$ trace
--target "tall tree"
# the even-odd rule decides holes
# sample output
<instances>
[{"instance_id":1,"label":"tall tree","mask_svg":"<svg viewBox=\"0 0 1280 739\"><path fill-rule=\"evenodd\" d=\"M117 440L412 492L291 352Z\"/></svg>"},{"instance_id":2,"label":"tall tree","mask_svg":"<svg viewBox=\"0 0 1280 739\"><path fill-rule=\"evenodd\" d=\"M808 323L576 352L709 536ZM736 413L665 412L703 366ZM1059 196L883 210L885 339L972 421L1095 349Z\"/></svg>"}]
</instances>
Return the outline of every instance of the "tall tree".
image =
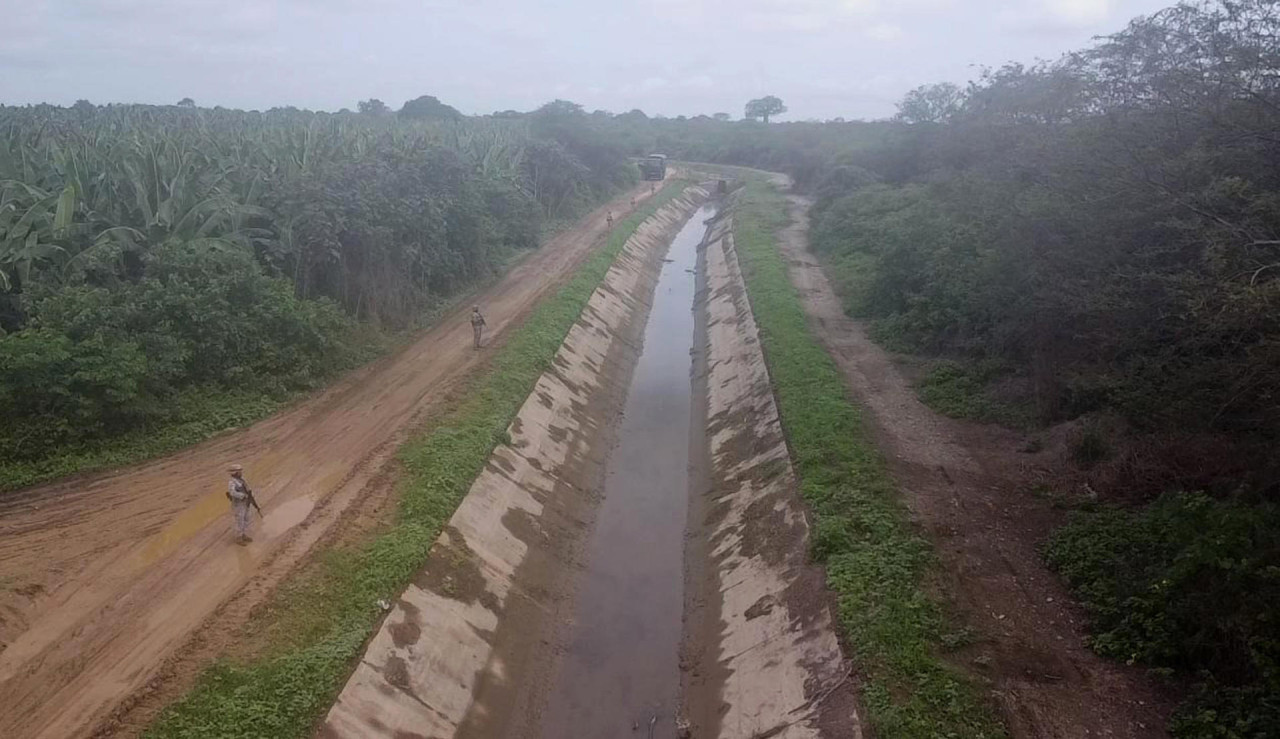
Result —
<instances>
[{"instance_id":1,"label":"tall tree","mask_svg":"<svg viewBox=\"0 0 1280 739\"><path fill-rule=\"evenodd\" d=\"M762 98L750 100L746 105L744 116L748 119L753 120L762 119L767 124L771 116L787 113L787 108L780 98L771 95Z\"/></svg>"},{"instance_id":2,"label":"tall tree","mask_svg":"<svg viewBox=\"0 0 1280 739\"><path fill-rule=\"evenodd\" d=\"M964 100L964 92L956 85L949 82L923 85L908 92L898 106L897 119L907 123L940 123L948 121L961 110Z\"/></svg>"},{"instance_id":3,"label":"tall tree","mask_svg":"<svg viewBox=\"0 0 1280 739\"><path fill-rule=\"evenodd\" d=\"M358 112L374 116L381 116L389 113L389 107L382 101L375 98L370 99L358 102Z\"/></svg>"},{"instance_id":4,"label":"tall tree","mask_svg":"<svg viewBox=\"0 0 1280 739\"><path fill-rule=\"evenodd\" d=\"M413 119L430 119L453 120L461 119L463 115L455 108L441 102L438 98L428 95L424 95L412 100L407 101L397 114L402 118Z\"/></svg>"}]
</instances>

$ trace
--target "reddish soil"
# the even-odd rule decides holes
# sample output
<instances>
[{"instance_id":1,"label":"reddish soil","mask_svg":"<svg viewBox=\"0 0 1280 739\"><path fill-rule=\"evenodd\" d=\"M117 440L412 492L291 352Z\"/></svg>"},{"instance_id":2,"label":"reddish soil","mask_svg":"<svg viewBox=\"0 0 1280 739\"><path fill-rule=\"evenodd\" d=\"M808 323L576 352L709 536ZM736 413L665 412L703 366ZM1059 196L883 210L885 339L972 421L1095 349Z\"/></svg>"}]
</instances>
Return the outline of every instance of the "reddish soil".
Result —
<instances>
[{"instance_id":1,"label":"reddish soil","mask_svg":"<svg viewBox=\"0 0 1280 739\"><path fill-rule=\"evenodd\" d=\"M449 391L477 367L487 353L472 350L467 302L399 353L355 372L322 393L252 427L229 432L171 456L123 469L80 477L6 496L0 509L0 693L0 737L79 737L110 727L123 702L137 700L160 672L201 651L200 645L234 631L242 620L352 511L385 506L394 482L394 451L413 427L439 408ZM593 213L578 226L555 237L476 298L488 321L487 343L497 342L586 257L606 231L606 212L626 213L629 202L649 197L648 182ZM255 523L254 541L245 547L233 544L224 494L226 465L241 461L266 515Z\"/></svg>"},{"instance_id":2,"label":"reddish soil","mask_svg":"<svg viewBox=\"0 0 1280 739\"><path fill-rule=\"evenodd\" d=\"M1011 430L945 418L925 407L892 357L869 339L862 325L846 317L817 260L808 252L808 201L791 196L791 225L781 233L781 247L813 329L840 367L851 393L868 412L868 422L917 525L933 541L942 565L937 587L956 612L957 619L976 633L977 642L954 655L961 667L986 679L1014 739L1099 737L1164 738L1172 700L1142 671L1104 660L1085 647L1084 618L1060 580L1045 568L1036 548L1064 516L1051 502L1031 493L1031 483L1044 477L1055 462L1054 450L1032 455L1019 453L1029 439Z\"/></svg>"}]
</instances>

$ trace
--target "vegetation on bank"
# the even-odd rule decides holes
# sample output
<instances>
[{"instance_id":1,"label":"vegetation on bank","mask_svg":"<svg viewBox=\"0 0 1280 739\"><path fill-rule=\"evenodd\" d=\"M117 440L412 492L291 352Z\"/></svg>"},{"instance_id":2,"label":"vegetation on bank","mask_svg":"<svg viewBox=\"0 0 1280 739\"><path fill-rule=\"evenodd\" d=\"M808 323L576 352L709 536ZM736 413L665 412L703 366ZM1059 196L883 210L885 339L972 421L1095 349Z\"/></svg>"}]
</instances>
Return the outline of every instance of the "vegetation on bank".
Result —
<instances>
[{"instance_id":1,"label":"vegetation on bank","mask_svg":"<svg viewBox=\"0 0 1280 739\"><path fill-rule=\"evenodd\" d=\"M223 737L278 739L308 736L332 703L381 614L376 601L396 598L425 560L430 547L474 481L542 372L546 370L574 322L627 240L643 220L684 190L680 183L672 183L616 226L606 241L556 294L541 302L524 324L512 331L486 370L475 378L451 410L399 451L405 472L399 493L399 509L394 523L367 542L327 551L318 566L287 582L248 630L268 632L269 650L246 663L223 661L208 670L189 694L166 711L145 735L152 739L189 739Z\"/></svg>"},{"instance_id":2,"label":"vegetation on bank","mask_svg":"<svg viewBox=\"0 0 1280 739\"><path fill-rule=\"evenodd\" d=\"M359 113L255 112L145 107L0 109L0 331L0 488L166 449L270 410L287 393L313 385L362 355L351 328L405 323L423 305L462 289L493 269L494 260L532 244L532 223L569 214L630 176L619 155L648 153L786 172L814 199L811 239L851 314L867 320L879 342L941 361L920 385L924 399L952 416L1079 425L1069 456L1092 476L1091 488L1130 507L1084 512L1045 550L1093 614L1098 650L1190 677L1204 688L1174 728L1179 737L1280 735L1264 718L1280 698L1270 645L1280 642L1280 605L1268 601L1259 613L1232 605L1270 592L1280 555L1250 520L1270 521L1280 484L1280 175L1280 19L1271 0L1204 0L1170 7L1059 61L986 70L970 86L928 85L905 96L895 121L762 123L722 115L666 118L583 110L560 100L539 111L463 118L433 99L420 99L394 117L381 101L363 101ZM1140 533L1182 511L1197 522L1119 546L1120 520ZM1118 612L1155 613L1155 602L1171 616L1144 625L1125 622ZM230 323L227 332L194 321L207 308ZM235 279L207 279L221 259L235 261ZM1244 550L1255 552L1206 565L1209 552ZM1171 642L1206 645L1170 656ZM240 393L234 403L215 402L221 392ZM842 542L839 518L827 534ZM1225 630L1218 620L1248 620Z\"/></svg>"},{"instance_id":3,"label":"vegetation on bank","mask_svg":"<svg viewBox=\"0 0 1280 739\"><path fill-rule=\"evenodd\" d=\"M1003 377L1006 371L1000 363L989 361L971 361L941 360L930 363L925 375L915 384L920 400L936 411L953 418L969 419L1018 427L1028 425L1032 414L1028 409L997 397L991 386L992 381Z\"/></svg>"},{"instance_id":4,"label":"vegetation on bank","mask_svg":"<svg viewBox=\"0 0 1280 739\"><path fill-rule=\"evenodd\" d=\"M1127 663L1150 665L1163 672L1197 674L1202 680L1191 699L1178 712L1171 727L1175 736L1197 739L1259 739L1280 735L1280 646L1275 623L1280 613L1280 505L1237 496L1216 500L1203 494L1178 493L1164 495L1140 511L1108 506L1079 512L1046 544L1046 557L1075 590L1090 617L1093 633L1089 641L1097 652Z\"/></svg>"},{"instance_id":5,"label":"vegetation on bank","mask_svg":"<svg viewBox=\"0 0 1280 739\"><path fill-rule=\"evenodd\" d=\"M784 198L768 185L755 180L747 185L734 209L734 237L802 494L812 511L813 554L826 567L827 581L837 598L840 627L858 671L865 715L876 736L927 739L950 736L980 739L1006 735L972 679L950 666L939 656L956 636L950 633L941 606L928 595L927 579L933 562L930 544L914 533L873 441L867 437L858 407L850 402L838 368L808 329L803 309L776 243L776 232L787 223Z\"/></svg>"},{"instance_id":6,"label":"vegetation on bank","mask_svg":"<svg viewBox=\"0 0 1280 739\"><path fill-rule=\"evenodd\" d=\"M286 401L365 360L380 347L379 332L412 328L423 313L496 274L513 254L536 246L546 224L573 217L636 178L619 149L585 126L585 113L570 103L551 103L518 121L394 118L279 110L262 113L188 107L116 106L0 108L0 419L0 490L170 450L270 412Z\"/></svg>"},{"instance_id":7,"label":"vegetation on bank","mask_svg":"<svg viewBox=\"0 0 1280 739\"><path fill-rule=\"evenodd\" d=\"M613 118L628 146L788 172L813 200L811 238L850 314L866 320L880 343L943 361L921 384L922 397L947 414L1010 422L1003 412L1041 424L1071 423L1080 428L1065 454L1102 498L1126 506L1082 513L1047 547L1048 561L1067 578L1091 614L1094 647L1104 654L1182 676L1198 686L1171 729L1178 738L1280 736L1275 644L1280 644L1280 601L1273 588L1280 559L1271 534L1280 482L1280 192L1280 15L1270 0L1211 0L1171 6L1056 62L988 70L966 88L928 84L905 97L897 121L761 124Z\"/></svg>"}]
</instances>

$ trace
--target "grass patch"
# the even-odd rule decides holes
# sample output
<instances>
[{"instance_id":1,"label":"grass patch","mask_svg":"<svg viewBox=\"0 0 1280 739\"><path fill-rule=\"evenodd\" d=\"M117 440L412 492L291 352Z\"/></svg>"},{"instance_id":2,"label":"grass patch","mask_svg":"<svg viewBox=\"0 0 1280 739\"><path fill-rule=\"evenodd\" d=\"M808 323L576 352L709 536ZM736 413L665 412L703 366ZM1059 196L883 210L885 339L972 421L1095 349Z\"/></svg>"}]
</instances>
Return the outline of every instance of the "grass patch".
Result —
<instances>
[{"instance_id":1,"label":"grass patch","mask_svg":"<svg viewBox=\"0 0 1280 739\"><path fill-rule=\"evenodd\" d=\"M1018 428L1030 425L1031 413L991 396L990 384L1005 374L1005 368L995 362L960 362L952 360L942 360L933 363L925 377L918 382L916 389L921 401L934 410L951 418L968 419L986 423L997 423Z\"/></svg>"},{"instance_id":2,"label":"grass patch","mask_svg":"<svg viewBox=\"0 0 1280 739\"><path fill-rule=\"evenodd\" d=\"M1144 664L1163 672L1198 676L1199 686L1174 717L1170 731L1180 739L1249 739L1280 736L1280 623L1275 616L1280 590L1280 505L1242 498L1213 499L1201 494L1167 494L1145 507L1133 510L1107 506L1079 512L1049 540L1044 551L1047 561L1066 579L1089 615L1092 648L1100 654L1132 664Z\"/></svg>"},{"instance_id":3,"label":"grass patch","mask_svg":"<svg viewBox=\"0 0 1280 739\"><path fill-rule=\"evenodd\" d=\"M1087 423L1069 441L1069 450L1073 461L1081 468L1090 468L1107 459L1112 455L1112 446L1104 429L1096 423Z\"/></svg>"},{"instance_id":4,"label":"grass patch","mask_svg":"<svg viewBox=\"0 0 1280 739\"><path fill-rule=\"evenodd\" d=\"M197 388L181 393L171 400L171 421L165 424L137 430L109 439L84 443L60 449L57 453L33 460L7 459L0 461L0 494L73 474L121 466L174 451L211 437L226 430L243 426L270 415L286 405L290 399L252 390L230 391L219 388Z\"/></svg>"},{"instance_id":5,"label":"grass patch","mask_svg":"<svg viewBox=\"0 0 1280 739\"><path fill-rule=\"evenodd\" d=\"M899 739L951 737L981 739L1006 735L975 682L942 660L941 653L958 643L955 630L947 626L941 606L924 591L934 559L928 542L915 534L873 442L865 435L859 410L849 401L838 369L808 329L799 297L790 283L774 234L787 223L784 198L766 184L750 181L735 212L735 238L784 427L805 499L813 515L813 554L826 564L828 585L837 595L840 626L862 677L862 701L874 735Z\"/></svg>"},{"instance_id":6,"label":"grass patch","mask_svg":"<svg viewBox=\"0 0 1280 739\"><path fill-rule=\"evenodd\" d=\"M399 451L405 468L396 522L365 544L327 551L316 570L282 587L268 608L270 623L254 623L253 628L270 630L268 650L246 664L224 660L207 671L188 695L167 709L145 735L153 739L228 737L276 739L307 736L337 695L364 643L382 615L375 601L396 598L425 560L430 547L498 443L505 438L507 428L627 240L642 221L685 189L679 183L670 185L614 228L603 248L592 255L561 290L541 302L527 321L512 333L484 374L474 380L463 398L427 432L418 435Z\"/></svg>"}]
</instances>

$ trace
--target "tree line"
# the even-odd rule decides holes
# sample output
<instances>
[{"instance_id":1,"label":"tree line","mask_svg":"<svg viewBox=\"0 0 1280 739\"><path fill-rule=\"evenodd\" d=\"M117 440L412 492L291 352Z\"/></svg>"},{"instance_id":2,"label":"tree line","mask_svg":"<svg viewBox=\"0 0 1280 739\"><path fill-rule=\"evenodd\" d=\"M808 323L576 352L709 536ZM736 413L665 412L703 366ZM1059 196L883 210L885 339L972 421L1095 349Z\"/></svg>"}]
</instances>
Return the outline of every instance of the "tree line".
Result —
<instances>
[{"instance_id":1,"label":"tree line","mask_svg":"<svg viewBox=\"0 0 1280 739\"><path fill-rule=\"evenodd\" d=\"M280 396L313 385L366 356L363 325L393 330L409 327L430 307L494 274L513 253L535 247L547 223L572 217L636 178L621 151L585 125L585 113L570 103L556 103L515 120L462 119L433 98L419 98L392 118L279 109L263 113L179 106L0 107L0 418L0 458L28 461L140 429L164 427L188 395L251 389Z\"/></svg>"}]
</instances>

